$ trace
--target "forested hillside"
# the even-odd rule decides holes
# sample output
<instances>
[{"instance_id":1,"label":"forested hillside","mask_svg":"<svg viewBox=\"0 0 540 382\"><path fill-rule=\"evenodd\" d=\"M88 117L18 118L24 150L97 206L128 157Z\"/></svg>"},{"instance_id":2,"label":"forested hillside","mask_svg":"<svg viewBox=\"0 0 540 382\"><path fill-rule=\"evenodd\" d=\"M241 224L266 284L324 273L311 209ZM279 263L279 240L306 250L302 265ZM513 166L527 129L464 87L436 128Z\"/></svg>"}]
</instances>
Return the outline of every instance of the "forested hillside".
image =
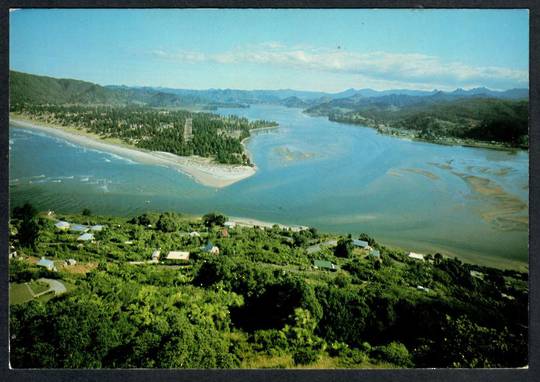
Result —
<instances>
[{"instance_id":1,"label":"forested hillside","mask_svg":"<svg viewBox=\"0 0 540 382\"><path fill-rule=\"evenodd\" d=\"M459 139L497 143L513 147L528 147L528 99L514 100L477 96L462 98L442 93L428 96L391 95L373 98L352 97L329 102L307 109L307 113L318 115L327 115L331 120L374 127L383 133L405 136L443 143L459 143Z\"/></svg>"},{"instance_id":2,"label":"forested hillside","mask_svg":"<svg viewBox=\"0 0 540 382\"><path fill-rule=\"evenodd\" d=\"M10 71L10 104L52 104L61 105L65 104L104 105L146 105L152 107L182 107L198 105L204 106L211 105L211 102L200 97L186 96L181 96L148 88L122 87L123 86L105 87L93 83L71 79L59 79L50 77L33 75L14 71Z\"/></svg>"},{"instance_id":3,"label":"forested hillside","mask_svg":"<svg viewBox=\"0 0 540 382\"><path fill-rule=\"evenodd\" d=\"M94 216L86 209L83 215L37 215L30 205L14 209L10 222L10 243L18 255L9 262L10 290L42 278L57 280L67 286L67 294L24 302L12 296L10 311L11 365L16 368L157 368L304 367L332 368L337 367L519 367L527 365L527 274L472 265L436 254L426 255L424 260L410 258L405 251L387 248L364 233L358 237L370 247L355 248L351 237L325 234L310 228L297 233L285 228L223 227L227 217L212 212L201 219L171 213L145 214L129 219L117 217ZM56 219L91 226L99 223L104 229L93 233L94 240L83 242L76 240L80 233L55 227ZM177 261L164 259L169 251L190 251L189 260ZM51 272L35 264L41 256L53 261L58 270ZM161 249L161 260L150 261L155 249ZM217 247L220 253L208 254L208 245Z\"/></svg>"}]
</instances>

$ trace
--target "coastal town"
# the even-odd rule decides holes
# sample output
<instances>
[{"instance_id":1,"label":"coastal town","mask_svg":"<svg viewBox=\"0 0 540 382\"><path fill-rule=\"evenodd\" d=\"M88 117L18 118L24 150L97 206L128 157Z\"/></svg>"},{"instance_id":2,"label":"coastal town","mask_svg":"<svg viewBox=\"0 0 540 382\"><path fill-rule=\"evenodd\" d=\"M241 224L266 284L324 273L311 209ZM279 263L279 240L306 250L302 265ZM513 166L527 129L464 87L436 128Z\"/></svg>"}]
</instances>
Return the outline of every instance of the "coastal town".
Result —
<instances>
[{"instance_id":1,"label":"coastal town","mask_svg":"<svg viewBox=\"0 0 540 382\"><path fill-rule=\"evenodd\" d=\"M469 308L481 315L490 313L493 306L511 310L527 296L527 273L503 270L465 263L439 254L423 254L385 246L366 234L355 236L323 233L311 227L283 225L210 213L200 217L175 213L146 213L129 219L109 216L95 216L87 208L80 214L58 214L53 211L38 212L29 204L14 209L10 225L10 305L16 321L19 314L32 307L33 301L47 304L48 309L76 302L79 296L94 292L97 299L110 295L104 280L114 281L115 288L136 288L141 294L153 290L157 299L170 299L170 286L179 293L194 293L202 298L212 298L213 289L230 294L222 302L208 301L179 312L194 314L192 310L212 306L219 310L236 301L229 312L211 319L218 328L224 325L238 334L252 332L255 337L245 337L243 344L251 350L238 354L237 366L299 367L303 365L332 365L336 367L378 367L422 365L420 355L405 335L390 346L399 349L402 358L394 358L388 346L380 342L385 329L366 322L341 335L329 336L325 333L341 323L336 309L354 309L355 304L365 304L365 314L394 327L417 321L416 313L411 317L393 307L404 322L390 321L374 309L379 304L397 304L387 299L388 294L396 293L413 306L419 304L457 306L465 295L479 300ZM295 354L296 339L291 337L289 345L272 344L270 348L262 348L262 333L274 326L276 336L285 321L302 314L318 318L319 324L308 329L313 341L309 355ZM523 333L515 317L500 323L512 327L512 341L524 341ZM358 329L367 343L360 349L346 344ZM25 342L24 336L14 328L14 344ZM339 293L330 307L325 293ZM276 311L271 308L275 303L290 306ZM115 308L110 306L100 311L113 313ZM437 353L431 353L429 363L438 358ZM485 336L482 328L473 336ZM127 310L127 316L142 312ZM214 330L222 342L226 337ZM100 365L109 366L106 360L100 359ZM299 303L305 310L293 310ZM340 351L334 350L340 337ZM481 357L480 362L495 362ZM424 311L412 308L408 313ZM134 315L132 325L139 325ZM138 280L136 285L128 280ZM37 341L49 341L40 337Z\"/></svg>"}]
</instances>

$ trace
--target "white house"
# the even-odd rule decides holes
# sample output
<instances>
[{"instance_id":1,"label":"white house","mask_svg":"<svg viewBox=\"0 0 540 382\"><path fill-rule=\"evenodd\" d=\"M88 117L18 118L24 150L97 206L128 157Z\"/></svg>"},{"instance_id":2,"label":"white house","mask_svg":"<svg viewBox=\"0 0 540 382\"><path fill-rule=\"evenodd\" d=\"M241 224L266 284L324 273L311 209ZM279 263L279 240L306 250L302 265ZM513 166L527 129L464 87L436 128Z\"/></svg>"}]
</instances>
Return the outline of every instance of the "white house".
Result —
<instances>
[{"instance_id":1,"label":"white house","mask_svg":"<svg viewBox=\"0 0 540 382\"><path fill-rule=\"evenodd\" d=\"M154 261L158 261L160 257L160 250L155 250L152 254L152 260Z\"/></svg>"},{"instance_id":2,"label":"white house","mask_svg":"<svg viewBox=\"0 0 540 382\"><path fill-rule=\"evenodd\" d=\"M87 232L89 228L88 226L83 225L75 224L77 225L70 226L70 230L74 232Z\"/></svg>"},{"instance_id":3,"label":"white house","mask_svg":"<svg viewBox=\"0 0 540 382\"><path fill-rule=\"evenodd\" d=\"M50 271L56 271L56 268L53 261L51 260L46 259L42 257L38 262L37 265L45 268L49 270Z\"/></svg>"},{"instance_id":4,"label":"white house","mask_svg":"<svg viewBox=\"0 0 540 382\"><path fill-rule=\"evenodd\" d=\"M55 227L62 230L66 230L70 228L70 223L69 223L65 221L58 221L55 225Z\"/></svg>"},{"instance_id":5,"label":"white house","mask_svg":"<svg viewBox=\"0 0 540 382\"><path fill-rule=\"evenodd\" d=\"M234 228L236 227L236 223L232 221L226 221L224 224L225 227L230 228Z\"/></svg>"},{"instance_id":6,"label":"white house","mask_svg":"<svg viewBox=\"0 0 540 382\"><path fill-rule=\"evenodd\" d=\"M422 254L417 253L413 252L409 252L408 257L412 258L413 259L424 261L424 255Z\"/></svg>"},{"instance_id":7,"label":"white house","mask_svg":"<svg viewBox=\"0 0 540 382\"><path fill-rule=\"evenodd\" d=\"M194 231L190 233L189 236L192 237L200 237L200 234L196 231Z\"/></svg>"},{"instance_id":8,"label":"white house","mask_svg":"<svg viewBox=\"0 0 540 382\"><path fill-rule=\"evenodd\" d=\"M93 241L94 239L94 235L90 233L85 233L81 235L77 238L77 241L85 241L85 242L89 241Z\"/></svg>"},{"instance_id":9,"label":"white house","mask_svg":"<svg viewBox=\"0 0 540 382\"><path fill-rule=\"evenodd\" d=\"M181 251L170 251L167 256L166 259L169 260L179 260L188 261L189 259L190 254L189 252Z\"/></svg>"}]
</instances>

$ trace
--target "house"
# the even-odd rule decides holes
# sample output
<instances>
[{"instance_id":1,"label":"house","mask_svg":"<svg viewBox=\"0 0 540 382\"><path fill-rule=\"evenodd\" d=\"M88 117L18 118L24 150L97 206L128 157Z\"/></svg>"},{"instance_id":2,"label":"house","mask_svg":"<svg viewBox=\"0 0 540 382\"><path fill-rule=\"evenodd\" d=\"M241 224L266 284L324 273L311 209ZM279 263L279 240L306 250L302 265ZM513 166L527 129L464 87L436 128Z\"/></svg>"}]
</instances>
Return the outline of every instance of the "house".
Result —
<instances>
[{"instance_id":1,"label":"house","mask_svg":"<svg viewBox=\"0 0 540 382\"><path fill-rule=\"evenodd\" d=\"M413 259L424 261L424 255L422 254L411 252L409 252L408 257L412 258Z\"/></svg>"},{"instance_id":2,"label":"house","mask_svg":"<svg viewBox=\"0 0 540 382\"><path fill-rule=\"evenodd\" d=\"M219 254L219 249L218 247L213 245L211 242L208 242L206 246L203 249L204 252L209 253L215 255Z\"/></svg>"},{"instance_id":3,"label":"house","mask_svg":"<svg viewBox=\"0 0 540 382\"><path fill-rule=\"evenodd\" d=\"M90 230L93 231L98 232L103 230L104 228L104 226L102 225L94 225L90 227Z\"/></svg>"},{"instance_id":4,"label":"house","mask_svg":"<svg viewBox=\"0 0 540 382\"><path fill-rule=\"evenodd\" d=\"M376 258L380 258L380 251L376 250L371 250L373 251L370 251L369 255L374 257Z\"/></svg>"},{"instance_id":5,"label":"house","mask_svg":"<svg viewBox=\"0 0 540 382\"><path fill-rule=\"evenodd\" d=\"M194 231L190 233L189 236L192 237L200 237L200 234L198 232Z\"/></svg>"},{"instance_id":6,"label":"house","mask_svg":"<svg viewBox=\"0 0 540 382\"><path fill-rule=\"evenodd\" d=\"M77 238L77 241L84 241L86 242L95 240L94 239L94 235L90 233L85 233L81 235Z\"/></svg>"},{"instance_id":7,"label":"house","mask_svg":"<svg viewBox=\"0 0 540 382\"><path fill-rule=\"evenodd\" d=\"M14 251L9 253L9 257L10 259L13 258L17 257L17 251Z\"/></svg>"},{"instance_id":8,"label":"house","mask_svg":"<svg viewBox=\"0 0 540 382\"><path fill-rule=\"evenodd\" d=\"M58 221L55 225L56 228L62 230L66 230L70 228L70 223L69 223L65 221Z\"/></svg>"},{"instance_id":9,"label":"house","mask_svg":"<svg viewBox=\"0 0 540 382\"><path fill-rule=\"evenodd\" d=\"M417 289L420 290L427 292L429 291L429 288L427 288L419 285L418 284Z\"/></svg>"},{"instance_id":10,"label":"house","mask_svg":"<svg viewBox=\"0 0 540 382\"><path fill-rule=\"evenodd\" d=\"M70 228L71 231L76 232L87 232L89 228L89 227L83 225L75 224L77 225L72 225Z\"/></svg>"},{"instance_id":11,"label":"house","mask_svg":"<svg viewBox=\"0 0 540 382\"><path fill-rule=\"evenodd\" d=\"M72 265L76 265L76 260L72 259L69 259L66 261L67 265L74 266Z\"/></svg>"},{"instance_id":12,"label":"house","mask_svg":"<svg viewBox=\"0 0 540 382\"><path fill-rule=\"evenodd\" d=\"M152 260L154 261L158 261L160 257L160 250L155 250L152 254Z\"/></svg>"},{"instance_id":13,"label":"house","mask_svg":"<svg viewBox=\"0 0 540 382\"><path fill-rule=\"evenodd\" d=\"M368 248L369 246L368 242L362 240L354 239L356 240L352 240L352 245L356 247L363 248Z\"/></svg>"},{"instance_id":14,"label":"house","mask_svg":"<svg viewBox=\"0 0 540 382\"><path fill-rule=\"evenodd\" d=\"M56 271L56 268L53 261L51 260L46 259L43 257L38 261L37 265L45 268L50 271Z\"/></svg>"},{"instance_id":15,"label":"house","mask_svg":"<svg viewBox=\"0 0 540 382\"><path fill-rule=\"evenodd\" d=\"M167 254L166 259L169 260L179 260L188 261L189 259L190 254L189 252L181 251L171 251Z\"/></svg>"},{"instance_id":16,"label":"house","mask_svg":"<svg viewBox=\"0 0 540 382\"><path fill-rule=\"evenodd\" d=\"M232 221L227 221L224 223L224 227L226 227L230 229L234 228L236 227L236 223Z\"/></svg>"},{"instance_id":17,"label":"house","mask_svg":"<svg viewBox=\"0 0 540 382\"><path fill-rule=\"evenodd\" d=\"M223 228L221 232L221 237L225 238L229 237L229 234L227 228Z\"/></svg>"},{"instance_id":18,"label":"house","mask_svg":"<svg viewBox=\"0 0 540 382\"><path fill-rule=\"evenodd\" d=\"M338 268L338 266L334 264L329 261L323 260L315 260L314 263L314 268L319 269L327 269L332 271L336 271Z\"/></svg>"}]
</instances>

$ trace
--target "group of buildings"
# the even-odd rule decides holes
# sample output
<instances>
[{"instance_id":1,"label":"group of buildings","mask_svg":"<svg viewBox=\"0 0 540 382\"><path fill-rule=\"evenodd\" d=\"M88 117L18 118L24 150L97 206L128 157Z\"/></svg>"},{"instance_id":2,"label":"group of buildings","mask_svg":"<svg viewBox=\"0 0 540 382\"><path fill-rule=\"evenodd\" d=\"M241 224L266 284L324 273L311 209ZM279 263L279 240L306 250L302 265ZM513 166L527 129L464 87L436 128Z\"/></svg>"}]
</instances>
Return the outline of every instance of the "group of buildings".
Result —
<instances>
[{"instance_id":1,"label":"group of buildings","mask_svg":"<svg viewBox=\"0 0 540 382\"><path fill-rule=\"evenodd\" d=\"M64 221L59 221L54 225L58 230L68 231L81 234L77 237L77 241L85 242L94 241L94 232L100 232L106 227L102 225L84 225L71 223Z\"/></svg>"}]
</instances>

